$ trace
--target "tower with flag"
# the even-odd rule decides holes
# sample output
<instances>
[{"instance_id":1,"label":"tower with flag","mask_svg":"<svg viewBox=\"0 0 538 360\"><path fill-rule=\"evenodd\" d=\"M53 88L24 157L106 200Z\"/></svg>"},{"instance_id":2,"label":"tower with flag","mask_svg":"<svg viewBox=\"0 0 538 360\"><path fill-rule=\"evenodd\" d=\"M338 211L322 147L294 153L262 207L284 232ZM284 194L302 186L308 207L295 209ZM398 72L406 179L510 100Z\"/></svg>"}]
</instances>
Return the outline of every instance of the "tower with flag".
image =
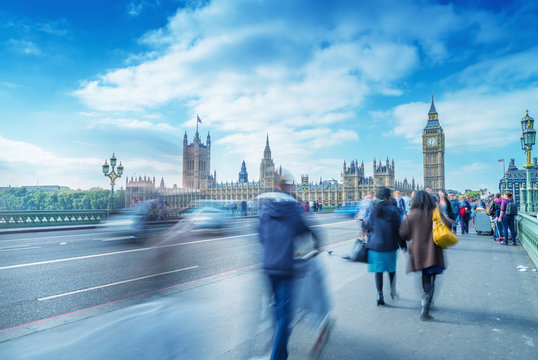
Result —
<instances>
[{"instance_id":1,"label":"tower with flag","mask_svg":"<svg viewBox=\"0 0 538 360\"><path fill-rule=\"evenodd\" d=\"M183 160L182 183L182 187L191 189L204 190L216 182L216 172L213 176L210 173L211 145L211 138L209 132L208 132L205 144L202 142L199 134L198 125L202 123L202 120L197 113L196 118L196 132L193 141L189 144L186 130L185 132L183 142Z\"/></svg>"}]
</instances>

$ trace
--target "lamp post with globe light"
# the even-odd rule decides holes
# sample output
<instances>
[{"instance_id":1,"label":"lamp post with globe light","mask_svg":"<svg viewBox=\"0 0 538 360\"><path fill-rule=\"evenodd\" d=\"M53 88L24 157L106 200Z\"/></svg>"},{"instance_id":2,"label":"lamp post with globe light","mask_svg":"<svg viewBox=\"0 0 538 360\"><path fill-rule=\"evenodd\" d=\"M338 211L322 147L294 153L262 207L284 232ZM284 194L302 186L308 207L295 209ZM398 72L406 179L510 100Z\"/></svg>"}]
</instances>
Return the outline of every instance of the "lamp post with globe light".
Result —
<instances>
[{"instance_id":1,"label":"lamp post with globe light","mask_svg":"<svg viewBox=\"0 0 538 360\"><path fill-rule=\"evenodd\" d=\"M112 158L111 156L110 161L110 166L106 160L102 166L102 170L105 176L110 177L111 193L109 199L108 210L112 210L116 208L116 204L115 200L114 191L115 179L120 178L123 173L123 167L121 161L117 169L117 174L115 170L117 160L113 152ZM111 166L111 171L109 171Z\"/></svg>"},{"instance_id":2,"label":"lamp post with globe light","mask_svg":"<svg viewBox=\"0 0 538 360\"><path fill-rule=\"evenodd\" d=\"M521 120L522 134L521 139L520 137L522 150L526 152L527 157L527 161L524 165L526 172L526 186L525 207L521 206L522 209L526 211L535 211L533 202L532 195L533 186L531 180L531 171L534 167L534 165L531 161L531 151L534 144L535 146L536 136L536 131L533 127L534 123L534 118L530 117L527 109L526 116Z\"/></svg>"}]
</instances>

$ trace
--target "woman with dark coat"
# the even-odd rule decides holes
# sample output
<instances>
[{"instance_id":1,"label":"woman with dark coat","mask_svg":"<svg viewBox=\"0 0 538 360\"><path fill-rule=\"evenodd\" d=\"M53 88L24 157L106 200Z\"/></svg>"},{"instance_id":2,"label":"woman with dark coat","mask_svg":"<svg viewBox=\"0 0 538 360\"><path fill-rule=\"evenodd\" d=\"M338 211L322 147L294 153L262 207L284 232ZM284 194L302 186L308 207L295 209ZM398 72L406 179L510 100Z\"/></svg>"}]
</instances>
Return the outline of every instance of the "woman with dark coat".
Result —
<instances>
[{"instance_id":1,"label":"woman with dark coat","mask_svg":"<svg viewBox=\"0 0 538 360\"><path fill-rule=\"evenodd\" d=\"M429 314L430 307L434 292L435 278L437 274L441 274L445 268L443 253L442 249L433 242L433 224L432 219L433 211L437 206L430 195L424 191L418 191L413 202L411 212L408 216L407 220L402 225L399 232L402 239L407 241L413 240L409 248L409 254L411 258L410 267L406 271L422 271L422 282L424 293L421 304L421 320L431 320L432 318ZM446 226L451 227L451 221L441 213L441 219Z\"/></svg>"},{"instance_id":2,"label":"woman with dark coat","mask_svg":"<svg viewBox=\"0 0 538 360\"><path fill-rule=\"evenodd\" d=\"M395 275L396 265L396 252L400 244L405 247L405 242L401 241L399 234L399 230L401 222L400 217L400 212L391 197L391 191L387 188L383 188L377 191L376 196L380 201L375 205L370 217L370 220L367 226L371 232L371 236L367 243L368 253L368 272L375 272L375 280L377 292L377 306L384 305L383 286L383 273L388 271L391 288L390 294L393 299L397 296L396 291Z\"/></svg>"}]
</instances>

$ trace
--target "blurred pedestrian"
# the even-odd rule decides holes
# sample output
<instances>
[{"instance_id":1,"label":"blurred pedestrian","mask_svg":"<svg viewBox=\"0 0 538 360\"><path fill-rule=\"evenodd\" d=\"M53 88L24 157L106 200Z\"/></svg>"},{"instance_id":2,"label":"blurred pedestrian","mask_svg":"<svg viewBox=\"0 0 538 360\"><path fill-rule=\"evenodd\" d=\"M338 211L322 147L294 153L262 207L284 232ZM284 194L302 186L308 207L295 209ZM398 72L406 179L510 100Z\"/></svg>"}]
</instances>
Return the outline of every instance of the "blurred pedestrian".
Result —
<instances>
[{"instance_id":1,"label":"blurred pedestrian","mask_svg":"<svg viewBox=\"0 0 538 360\"><path fill-rule=\"evenodd\" d=\"M407 207L407 214L408 216L411 212L412 204L412 202L416 194L416 192L414 191L412 191L409 201L409 203Z\"/></svg>"},{"instance_id":2,"label":"blurred pedestrian","mask_svg":"<svg viewBox=\"0 0 538 360\"><path fill-rule=\"evenodd\" d=\"M500 216L502 202L501 195L500 193L496 193L494 201L496 202L493 206L494 209L492 217L493 217L495 228L495 241L500 242L504 241L505 237L504 232L502 225L503 224L497 220L501 217Z\"/></svg>"},{"instance_id":3,"label":"blurred pedestrian","mask_svg":"<svg viewBox=\"0 0 538 360\"><path fill-rule=\"evenodd\" d=\"M473 225L473 229L476 229L476 222L477 204L477 200L471 197L469 205L471 208L470 218Z\"/></svg>"},{"instance_id":4,"label":"blurred pedestrian","mask_svg":"<svg viewBox=\"0 0 538 360\"><path fill-rule=\"evenodd\" d=\"M247 217L247 211L248 205L246 201L244 199L241 203L241 216L245 217L246 215Z\"/></svg>"},{"instance_id":5,"label":"blurred pedestrian","mask_svg":"<svg viewBox=\"0 0 538 360\"><path fill-rule=\"evenodd\" d=\"M516 246L515 220L515 216L517 213L517 206L513 200L511 192L505 192L501 205L499 217L497 221L502 223L503 233L504 231L504 241L501 242L505 245L508 245L508 235L509 231L512 241L512 245Z\"/></svg>"},{"instance_id":6,"label":"blurred pedestrian","mask_svg":"<svg viewBox=\"0 0 538 360\"><path fill-rule=\"evenodd\" d=\"M449 199L453 213L454 218L453 219L452 230L456 235L457 231L458 221L461 223L459 212L459 202L456 195L452 193L449 194Z\"/></svg>"},{"instance_id":7,"label":"blurred pedestrian","mask_svg":"<svg viewBox=\"0 0 538 360\"><path fill-rule=\"evenodd\" d=\"M403 197L406 211L405 210L405 214L404 219L409 214L410 210L410 202L411 198L410 198L409 194L405 194Z\"/></svg>"},{"instance_id":8,"label":"blurred pedestrian","mask_svg":"<svg viewBox=\"0 0 538 360\"><path fill-rule=\"evenodd\" d=\"M367 225L369 220L370 215L374 207L374 193L370 190L366 195L361 201L359 207L359 211L356 218L361 224L361 232L360 237L362 241L366 240L369 232Z\"/></svg>"},{"instance_id":9,"label":"blurred pedestrian","mask_svg":"<svg viewBox=\"0 0 538 360\"><path fill-rule=\"evenodd\" d=\"M470 215L471 211L470 206L465 197L464 195L460 196L459 211L461 230L462 235L464 234L468 234L469 232L469 227Z\"/></svg>"},{"instance_id":10,"label":"blurred pedestrian","mask_svg":"<svg viewBox=\"0 0 538 360\"><path fill-rule=\"evenodd\" d=\"M441 212L446 218L452 220L450 221L455 221L455 216L447 193L441 190L440 190L438 194L439 202L439 208Z\"/></svg>"},{"instance_id":11,"label":"blurred pedestrian","mask_svg":"<svg viewBox=\"0 0 538 360\"><path fill-rule=\"evenodd\" d=\"M425 321L433 319L429 314L432 299L434 293L435 279L437 275L442 273L445 268L443 250L433 242L433 223L432 219L433 211L437 206L431 195L424 191L418 191L415 196L412 206L412 210L407 219L402 225L399 232L402 239L407 241L412 240L409 250L409 256L411 257L407 271L422 271L422 284L424 293L422 297L420 318ZM451 227L451 222L441 212L441 218L445 225Z\"/></svg>"},{"instance_id":12,"label":"blurred pedestrian","mask_svg":"<svg viewBox=\"0 0 538 360\"><path fill-rule=\"evenodd\" d=\"M406 205L404 200L401 195L400 191L396 191L398 190L394 191L394 199L396 202L397 207L400 213L400 220L403 221L404 216L406 213Z\"/></svg>"},{"instance_id":13,"label":"blurred pedestrian","mask_svg":"<svg viewBox=\"0 0 538 360\"><path fill-rule=\"evenodd\" d=\"M386 188L382 188L378 191L376 197L380 200L375 205L366 227L371 231L371 235L367 245L368 250L368 271L375 273L375 281L377 292L377 306L385 305L383 291L383 273L388 271L390 283L390 295L393 300L397 296L395 276L396 266L397 250L399 246L406 247L406 244L400 239L399 232L401 221L401 212L392 202L390 189Z\"/></svg>"},{"instance_id":14,"label":"blurred pedestrian","mask_svg":"<svg viewBox=\"0 0 538 360\"><path fill-rule=\"evenodd\" d=\"M259 224L259 236L264 249L263 268L269 280L275 303L274 307L276 323L271 359L287 359L288 355L287 346L291 330L290 325L292 318L292 303L293 265L294 261L293 257L295 241L298 236L310 232L314 241L314 248L319 249L319 238L312 228L308 227L303 218L303 212L295 198L289 194L293 185L293 177L284 170L276 192L263 194Z\"/></svg>"}]
</instances>

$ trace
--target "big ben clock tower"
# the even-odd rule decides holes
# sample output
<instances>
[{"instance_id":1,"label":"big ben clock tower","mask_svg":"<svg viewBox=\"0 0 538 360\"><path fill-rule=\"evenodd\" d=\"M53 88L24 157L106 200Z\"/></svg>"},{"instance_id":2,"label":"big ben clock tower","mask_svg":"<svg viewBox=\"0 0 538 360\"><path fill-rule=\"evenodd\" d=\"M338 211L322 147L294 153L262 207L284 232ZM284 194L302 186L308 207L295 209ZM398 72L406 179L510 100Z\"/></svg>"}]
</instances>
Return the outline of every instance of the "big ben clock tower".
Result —
<instances>
[{"instance_id":1,"label":"big ben clock tower","mask_svg":"<svg viewBox=\"0 0 538 360\"><path fill-rule=\"evenodd\" d=\"M423 155L424 177L424 187L430 187L435 194L440 190L445 190L445 166L444 162L445 144L445 140L444 133L439 123L438 116L434 103L433 96L432 97L432 101L428 116L428 120L422 134L423 142Z\"/></svg>"}]
</instances>

